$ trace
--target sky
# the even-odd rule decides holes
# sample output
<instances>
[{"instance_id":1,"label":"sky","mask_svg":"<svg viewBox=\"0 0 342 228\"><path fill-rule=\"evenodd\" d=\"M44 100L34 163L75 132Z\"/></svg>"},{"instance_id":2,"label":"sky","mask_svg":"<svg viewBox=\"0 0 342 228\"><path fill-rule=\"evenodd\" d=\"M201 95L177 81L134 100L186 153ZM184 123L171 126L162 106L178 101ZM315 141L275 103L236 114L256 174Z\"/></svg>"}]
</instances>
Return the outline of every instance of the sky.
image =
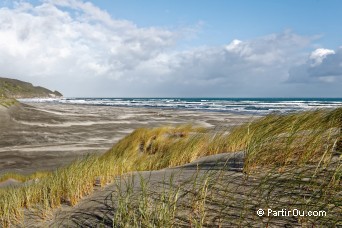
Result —
<instances>
[{"instance_id":1,"label":"sky","mask_svg":"<svg viewBox=\"0 0 342 228\"><path fill-rule=\"evenodd\" d=\"M288 0L284 1L264 0L241 0L237 1L225 0L190 0L186 1L174 0L112 0L87 1L77 0L26 0L18 1L0 0L0 77L14 78L62 92L67 97L342 97L342 22L342 0Z\"/></svg>"}]
</instances>

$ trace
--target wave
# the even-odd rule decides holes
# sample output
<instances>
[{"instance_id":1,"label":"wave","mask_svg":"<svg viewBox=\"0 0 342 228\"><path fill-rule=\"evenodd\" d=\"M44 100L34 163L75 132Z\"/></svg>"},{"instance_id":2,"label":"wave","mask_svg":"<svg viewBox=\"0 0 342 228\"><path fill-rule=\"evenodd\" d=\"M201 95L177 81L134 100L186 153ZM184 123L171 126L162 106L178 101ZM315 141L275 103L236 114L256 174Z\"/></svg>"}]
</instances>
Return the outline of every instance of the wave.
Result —
<instances>
[{"instance_id":1,"label":"wave","mask_svg":"<svg viewBox=\"0 0 342 228\"><path fill-rule=\"evenodd\" d=\"M342 106L342 99L338 98L308 98L298 99L268 98L249 98L247 99L239 98L163 98L39 98L35 99L20 99L21 102L28 103L53 103L85 105L117 106L124 107L134 107L157 108L175 109L196 110L237 113L244 114L252 114L265 115L273 112L282 113L286 113L307 110L326 108L336 108Z\"/></svg>"}]
</instances>

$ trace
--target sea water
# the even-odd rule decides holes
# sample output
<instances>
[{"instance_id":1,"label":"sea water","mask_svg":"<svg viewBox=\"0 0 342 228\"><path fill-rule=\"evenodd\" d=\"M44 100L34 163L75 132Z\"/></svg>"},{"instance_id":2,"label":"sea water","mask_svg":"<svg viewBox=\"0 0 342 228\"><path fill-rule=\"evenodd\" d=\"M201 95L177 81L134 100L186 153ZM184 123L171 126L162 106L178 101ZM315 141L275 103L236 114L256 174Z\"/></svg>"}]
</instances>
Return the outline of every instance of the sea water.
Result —
<instances>
[{"instance_id":1,"label":"sea water","mask_svg":"<svg viewBox=\"0 0 342 228\"><path fill-rule=\"evenodd\" d=\"M113 106L128 107L140 107L155 108L174 109L197 110L208 111L227 112L243 114L253 114L264 115L275 112L276 113L285 113L326 108L333 108L342 107L342 98L77 98L37 99L21 99L22 102L42 102L68 104L91 105Z\"/></svg>"}]
</instances>

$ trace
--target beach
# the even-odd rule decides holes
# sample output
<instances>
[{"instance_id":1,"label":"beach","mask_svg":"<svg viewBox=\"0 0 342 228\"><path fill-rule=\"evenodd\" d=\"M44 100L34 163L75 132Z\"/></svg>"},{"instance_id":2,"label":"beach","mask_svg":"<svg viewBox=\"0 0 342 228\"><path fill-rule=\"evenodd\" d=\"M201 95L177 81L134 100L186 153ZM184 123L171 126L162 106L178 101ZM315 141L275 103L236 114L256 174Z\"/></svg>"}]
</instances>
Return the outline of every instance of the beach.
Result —
<instances>
[{"instance_id":1,"label":"beach","mask_svg":"<svg viewBox=\"0 0 342 228\"><path fill-rule=\"evenodd\" d=\"M0 174L10 173L0 184L0 208L6 208L1 213L2 226L33 227L92 227L96 224L106 227L140 227L141 222L147 226L168 227L190 227L197 223L199 227L272 226L340 225L340 208L341 186L336 175L341 166L340 152L334 147L340 135L338 128L342 109L324 110L264 116L198 110L146 107L130 107L83 104L70 104L35 102L14 104L8 108L0 107ZM295 215L286 217L257 214L261 209L263 213L270 210L279 211L285 209L293 211L299 210L304 213L312 210L323 215L303 220ZM312 200L308 206L305 199L314 194ZM27 180L19 174L33 174Z\"/></svg>"},{"instance_id":2,"label":"beach","mask_svg":"<svg viewBox=\"0 0 342 228\"><path fill-rule=\"evenodd\" d=\"M27 103L13 106L8 109L0 106L0 174L11 172L23 174L29 174L37 171L54 170L59 167L69 164L76 159L89 154L103 154L122 138L138 128L149 128L168 125L191 124L211 129L229 129L234 126L259 117L255 115L232 114L225 112L216 112L192 110L169 109L134 107L121 107L90 105L86 105L43 103Z\"/></svg>"}]
</instances>

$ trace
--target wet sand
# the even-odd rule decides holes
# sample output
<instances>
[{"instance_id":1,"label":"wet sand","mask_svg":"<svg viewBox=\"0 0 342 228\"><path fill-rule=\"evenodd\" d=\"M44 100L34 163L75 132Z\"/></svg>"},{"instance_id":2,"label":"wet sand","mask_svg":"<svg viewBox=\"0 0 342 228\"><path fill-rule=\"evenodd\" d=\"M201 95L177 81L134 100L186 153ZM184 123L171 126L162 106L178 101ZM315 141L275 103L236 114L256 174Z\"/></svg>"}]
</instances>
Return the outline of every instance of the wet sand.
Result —
<instances>
[{"instance_id":1,"label":"wet sand","mask_svg":"<svg viewBox=\"0 0 342 228\"><path fill-rule=\"evenodd\" d=\"M105 152L120 139L134 130L140 127L153 127L167 125L173 125L188 123L213 129L221 128L228 129L235 125L248 121L256 116L240 115L225 113L182 110L176 110L100 106L57 104L31 103L17 105L7 109L0 106L0 175L7 172L14 172L26 174L37 171L48 170L53 170L67 164L80 157L90 154L96 153L100 154Z\"/></svg>"}]
</instances>

